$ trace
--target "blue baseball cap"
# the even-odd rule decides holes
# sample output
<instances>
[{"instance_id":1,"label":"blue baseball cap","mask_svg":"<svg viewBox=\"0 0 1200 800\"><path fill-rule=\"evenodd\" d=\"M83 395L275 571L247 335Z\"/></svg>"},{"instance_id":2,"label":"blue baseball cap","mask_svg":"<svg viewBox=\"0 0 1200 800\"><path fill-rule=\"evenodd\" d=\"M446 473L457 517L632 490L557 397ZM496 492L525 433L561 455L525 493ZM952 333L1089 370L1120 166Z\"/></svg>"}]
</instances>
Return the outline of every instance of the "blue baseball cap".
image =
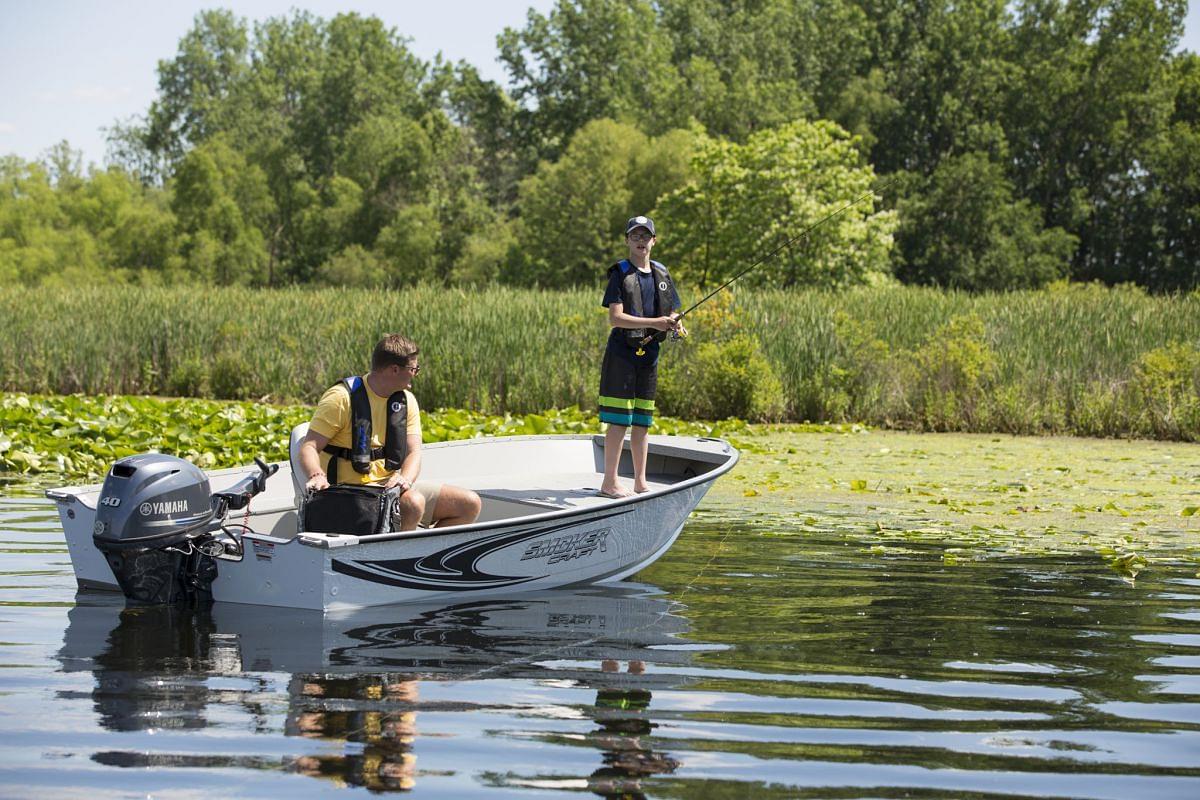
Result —
<instances>
[{"instance_id":1,"label":"blue baseball cap","mask_svg":"<svg viewBox=\"0 0 1200 800\"><path fill-rule=\"evenodd\" d=\"M654 222L648 217L640 215L629 219L625 229L625 235L627 236L634 230L639 227L646 228L652 237L656 236Z\"/></svg>"}]
</instances>

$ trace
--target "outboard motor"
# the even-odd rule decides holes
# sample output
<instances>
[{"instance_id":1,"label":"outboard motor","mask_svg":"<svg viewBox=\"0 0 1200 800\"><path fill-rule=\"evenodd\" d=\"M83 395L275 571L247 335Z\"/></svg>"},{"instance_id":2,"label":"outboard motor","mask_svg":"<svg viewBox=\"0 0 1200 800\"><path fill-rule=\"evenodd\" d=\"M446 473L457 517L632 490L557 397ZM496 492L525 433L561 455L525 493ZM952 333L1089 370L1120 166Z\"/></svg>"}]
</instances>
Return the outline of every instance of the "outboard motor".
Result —
<instances>
[{"instance_id":1,"label":"outboard motor","mask_svg":"<svg viewBox=\"0 0 1200 800\"><path fill-rule=\"evenodd\" d=\"M210 535L220 528L228 509L246 507L251 497L264 489L266 478L278 468L257 461L262 474L249 476L227 491L212 495L207 475L185 459L159 454L143 454L123 458L114 464L103 483L93 533L94 545L103 552L126 598L145 603L201 602L211 599L211 586L218 573L214 555L219 555L225 546Z\"/></svg>"}]
</instances>

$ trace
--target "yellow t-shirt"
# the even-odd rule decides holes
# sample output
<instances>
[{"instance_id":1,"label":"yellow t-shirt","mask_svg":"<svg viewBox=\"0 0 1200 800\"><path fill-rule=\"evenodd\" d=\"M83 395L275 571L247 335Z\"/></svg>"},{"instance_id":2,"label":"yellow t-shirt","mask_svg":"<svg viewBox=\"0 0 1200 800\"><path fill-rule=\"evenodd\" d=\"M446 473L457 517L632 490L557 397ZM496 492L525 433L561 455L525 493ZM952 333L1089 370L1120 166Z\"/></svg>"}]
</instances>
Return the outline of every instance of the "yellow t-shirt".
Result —
<instances>
[{"instance_id":1,"label":"yellow t-shirt","mask_svg":"<svg viewBox=\"0 0 1200 800\"><path fill-rule=\"evenodd\" d=\"M350 396L343 384L338 383L326 391L321 398L310 422L310 429L329 439L333 447L351 448L351 409ZM355 471L348 460L339 459L337 474L337 483L363 484L386 481L395 471L386 469L384 459L372 460L369 472L362 474ZM383 447L387 421L387 398L373 392L364 376L363 381L370 404L372 416L372 449ZM418 403L414 395L406 389L407 413L407 435L421 435L421 427ZM321 469L328 472L328 465L332 456L322 451L320 455Z\"/></svg>"}]
</instances>

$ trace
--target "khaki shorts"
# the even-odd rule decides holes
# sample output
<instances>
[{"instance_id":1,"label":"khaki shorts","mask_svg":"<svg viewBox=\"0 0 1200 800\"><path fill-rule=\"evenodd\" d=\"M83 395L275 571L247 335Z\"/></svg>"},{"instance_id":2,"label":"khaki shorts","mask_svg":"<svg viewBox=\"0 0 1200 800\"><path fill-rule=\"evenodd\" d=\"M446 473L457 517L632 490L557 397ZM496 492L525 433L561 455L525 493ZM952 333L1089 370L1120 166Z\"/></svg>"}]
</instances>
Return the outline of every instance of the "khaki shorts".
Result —
<instances>
[{"instance_id":1,"label":"khaki shorts","mask_svg":"<svg viewBox=\"0 0 1200 800\"><path fill-rule=\"evenodd\" d=\"M429 527L433 520L433 514L437 504L443 484L429 481L417 481L409 491L416 491L425 498L425 508L419 524L420 527ZM393 506L392 516L397 528L400 516L398 504Z\"/></svg>"}]
</instances>

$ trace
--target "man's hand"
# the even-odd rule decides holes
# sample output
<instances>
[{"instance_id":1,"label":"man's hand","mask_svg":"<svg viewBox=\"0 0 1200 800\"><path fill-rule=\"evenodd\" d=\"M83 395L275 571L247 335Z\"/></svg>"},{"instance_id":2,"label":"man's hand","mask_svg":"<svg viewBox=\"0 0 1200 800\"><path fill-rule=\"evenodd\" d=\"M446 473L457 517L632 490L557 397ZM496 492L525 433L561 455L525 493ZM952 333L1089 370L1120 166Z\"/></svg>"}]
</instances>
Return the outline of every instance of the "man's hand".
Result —
<instances>
[{"instance_id":1,"label":"man's hand","mask_svg":"<svg viewBox=\"0 0 1200 800\"><path fill-rule=\"evenodd\" d=\"M329 484L326 473L318 470L310 475L305 485L307 490L311 492L319 492L329 487Z\"/></svg>"},{"instance_id":2,"label":"man's hand","mask_svg":"<svg viewBox=\"0 0 1200 800\"><path fill-rule=\"evenodd\" d=\"M402 494L412 488L412 482L407 479L397 470L385 483L384 490L399 486Z\"/></svg>"}]
</instances>

